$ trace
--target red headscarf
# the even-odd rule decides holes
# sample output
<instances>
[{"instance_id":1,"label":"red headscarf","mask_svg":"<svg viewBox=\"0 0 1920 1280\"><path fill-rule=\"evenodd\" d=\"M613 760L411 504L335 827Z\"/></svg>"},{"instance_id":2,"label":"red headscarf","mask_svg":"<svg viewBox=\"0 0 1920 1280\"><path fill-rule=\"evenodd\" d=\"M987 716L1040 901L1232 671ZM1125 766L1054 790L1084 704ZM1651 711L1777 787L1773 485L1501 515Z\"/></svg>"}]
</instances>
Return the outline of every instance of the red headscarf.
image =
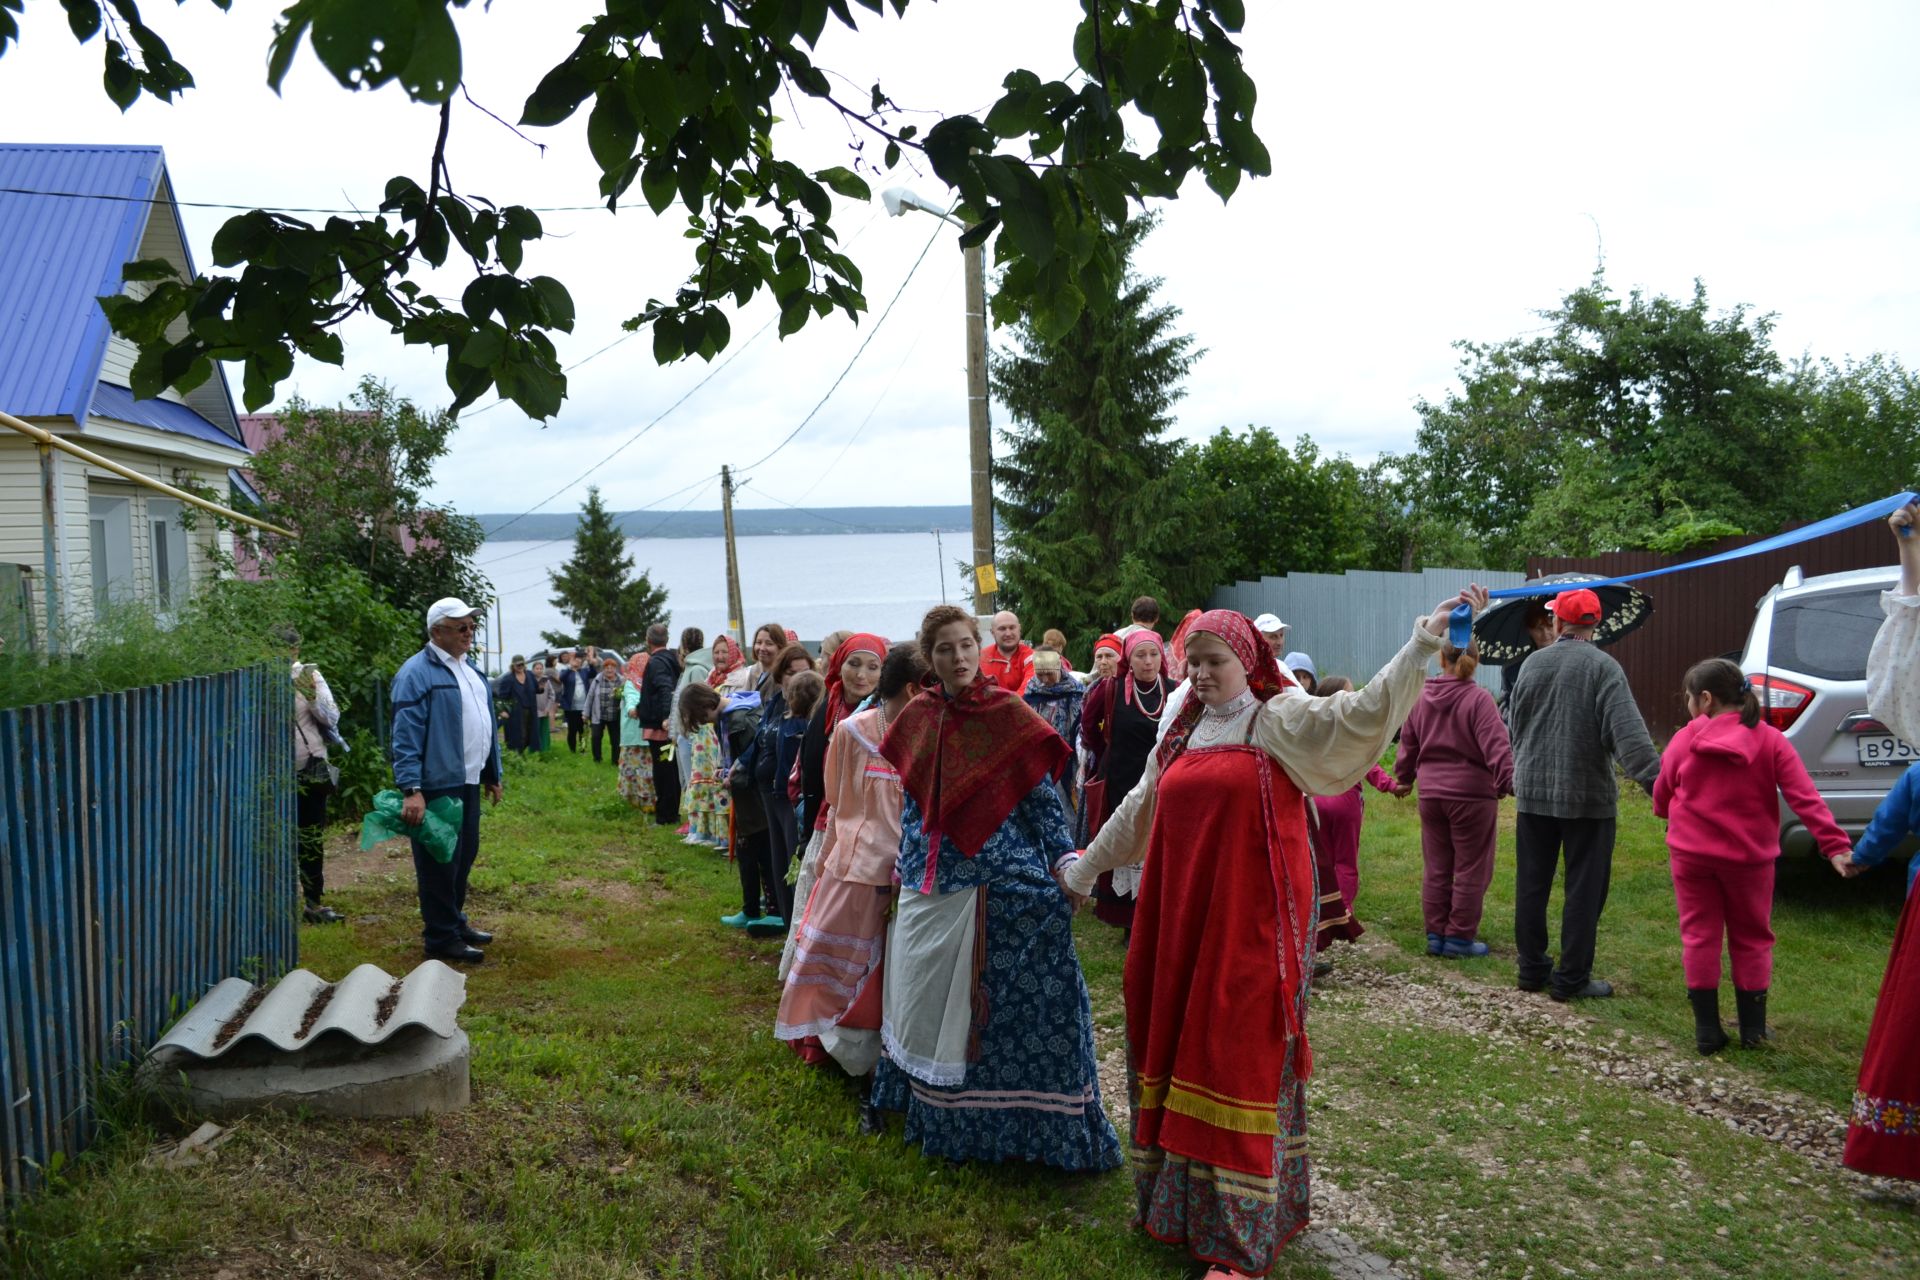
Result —
<instances>
[{"instance_id":1,"label":"red headscarf","mask_svg":"<svg viewBox=\"0 0 1920 1280\"><path fill-rule=\"evenodd\" d=\"M949 838L964 856L974 857L1033 788L1057 770L1071 752L1058 733L1019 696L1004 690L983 674L958 696L945 695L936 677L928 677L929 692L913 699L894 721L879 751L901 774L903 786L921 808L930 845L927 881L932 882L941 835Z\"/></svg>"},{"instance_id":2,"label":"red headscarf","mask_svg":"<svg viewBox=\"0 0 1920 1280\"><path fill-rule=\"evenodd\" d=\"M1130 670L1131 659L1136 649L1150 645L1162 653L1162 678L1166 675L1165 653L1166 646L1157 633L1150 630L1141 630L1131 634L1126 638L1122 651L1123 664L1126 668L1118 673L1117 678L1123 681L1123 699L1130 706L1135 699L1136 681Z\"/></svg>"},{"instance_id":3,"label":"red headscarf","mask_svg":"<svg viewBox=\"0 0 1920 1280\"><path fill-rule=\"evenodd\" d=\"M708 679L709 686L717 689L725 683L727 677L743 664L744 659L738 644L729 634L723 633L712 642L713 666ZM726 656L722 658L722 646L724 642Z\"/></svg>"},{"instance_id":4,"label":"red headscarf","mask_svg":"<svg viewBox=\"0 0 1920 1280\"><path fill-rule=\"evenodd\" d=\"M1259 702L1264 703L1296 683L1281 671L1276 657L1247 617L1231 610L1209 610L1192 619L1185 639L1202 632L1226 642L1247 673L1249 688ZM1163 772L1184 750L1193 727L1206 709L1198 696L1189 696L1158 749L1158 760Z\"/></svg>"},{"instance_id":5,"label":"red headscarf","mask_svg":"<svg viewBox=\"0 0 1920 1280\"><path fill-rule=\"evenodd\" d=\"M841 644L830 657L826 672L827 704L825 727L829 733L854 709L846 703L843 690L842 670L846 661L855 653L863 652L875 655L884 662L890 645L886 638L872 633L856 633Z\"/></svg>"},{"instance_id":6,"label":"red headscarf","mask_svg":"<svg viewBox=\"0 0 1920 1280\"><path fill-rule=\"evenodd\" d=\"M1110 633L1101 636L1095 643L1093 647L1095 653L1104 648L1109 649L1118 656L1124 656L1125 649L1124 642L1116 635Z\"/></svg>"}]
</instances>

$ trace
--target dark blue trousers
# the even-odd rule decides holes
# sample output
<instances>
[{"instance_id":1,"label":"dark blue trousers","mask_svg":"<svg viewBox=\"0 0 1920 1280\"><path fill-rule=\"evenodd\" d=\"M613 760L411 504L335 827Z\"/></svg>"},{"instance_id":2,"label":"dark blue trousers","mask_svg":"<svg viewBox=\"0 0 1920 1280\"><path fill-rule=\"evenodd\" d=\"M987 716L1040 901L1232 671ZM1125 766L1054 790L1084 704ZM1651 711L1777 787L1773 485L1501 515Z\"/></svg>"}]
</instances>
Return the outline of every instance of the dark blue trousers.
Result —
<instances>
[{"instance_id":1,"label":"dark blue trousers","mask_svg":"<svg viewBox=\"0 0 1920 1280\"><path fill-rule=\"evenodd\" d=\"M429 790L422 793L428 803L447 795L462 801L463 811L459 839L454 859L447 863L437 862L418 839L411 840L423 929L424 945L429 949L454 947L462 944L462 930L467 924L464 908L470 874L478 853L482 788L478 784L446 790Z\"/></svg>"}]
</instances>

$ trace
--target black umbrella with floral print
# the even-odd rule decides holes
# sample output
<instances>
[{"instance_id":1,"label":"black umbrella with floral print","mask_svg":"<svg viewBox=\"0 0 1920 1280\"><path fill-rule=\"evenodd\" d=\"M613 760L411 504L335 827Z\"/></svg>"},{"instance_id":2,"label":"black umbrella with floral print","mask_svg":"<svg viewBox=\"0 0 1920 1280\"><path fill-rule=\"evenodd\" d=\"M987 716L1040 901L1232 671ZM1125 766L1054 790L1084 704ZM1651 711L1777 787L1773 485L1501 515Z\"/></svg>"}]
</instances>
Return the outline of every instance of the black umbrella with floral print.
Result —
<instances>
[{"instance_id":1,"label":"black umbrella with floral print","mask_svg":"<svg viewBox=\"0 0 1920 1280\"><path fill-rule=\"evenodd\" d=\"M1503 667L1520 661L1536 648L1524 622L1534 603L1548 604L1555 593L1602 579L1599 574L1563 573L1529 579L1526 585L1557 588L1537 597L1505 599L1474 620L1473 629L1482 662ZM1594 642L1602 646L1612 644L1644 624L1654 611L1652 599L1632 586L1614 585L1594 588L1602 607L1602 617L1594 635Z\"/></svg>"}]
</instances>

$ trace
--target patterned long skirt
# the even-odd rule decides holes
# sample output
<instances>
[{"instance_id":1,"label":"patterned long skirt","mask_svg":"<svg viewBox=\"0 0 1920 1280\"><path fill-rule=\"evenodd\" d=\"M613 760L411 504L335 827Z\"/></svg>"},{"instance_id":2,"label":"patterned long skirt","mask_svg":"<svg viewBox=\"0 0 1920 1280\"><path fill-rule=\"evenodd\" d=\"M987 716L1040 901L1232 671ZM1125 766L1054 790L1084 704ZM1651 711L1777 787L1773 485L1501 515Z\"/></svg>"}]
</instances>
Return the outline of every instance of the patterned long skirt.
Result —
<instances>
[{"instance_id":1,"label":"patterned long skirt","mask_svg":"<svg viewBox=\"0 0 1920 1280\"><path fill-rule=\"evenodd\" d=\"M695 729L691 737L691 767L683 809L690 825L690 833L718 847L725 845L729 837L730 796L721 778L723 764L718 736L712 724Z\"/></svg>"},{"instance_id":2,"label":"patterned long skirt","mask_svg":"<svg viewBox=\"0 0 1920 1280\"><path fill-rule=\"evenodd\" d=\"M651 756L645 744L636 746L623 746L620 750L618 765L618 789L621 796L632 806L650 814L654 811L656 798L652 772Z\"/></svg>"},{"instance_id":3,"label":"patterned long skirt","mask_svg":"<svg viewBox=\"0 0 1920 1280\"><path fill-rule=\"evenodd\" d=\"M1904 907L1865 1046L1842 1163L1861 1172L1920 1181L1920 897L1910 892Z\"/></svg>"}]
</instances>

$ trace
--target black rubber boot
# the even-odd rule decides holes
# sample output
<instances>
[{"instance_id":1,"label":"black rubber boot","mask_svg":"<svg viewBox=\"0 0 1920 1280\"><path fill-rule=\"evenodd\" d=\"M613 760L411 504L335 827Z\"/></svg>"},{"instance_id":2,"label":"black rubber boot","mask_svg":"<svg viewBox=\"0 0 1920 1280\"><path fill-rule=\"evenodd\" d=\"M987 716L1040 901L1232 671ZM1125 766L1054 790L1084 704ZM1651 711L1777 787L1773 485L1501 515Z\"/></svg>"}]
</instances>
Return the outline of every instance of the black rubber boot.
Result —
<instances>
[{"instance_id":1,"label":"black rubber boot","mask_svg":"<svg viewBox=\"0 0 1920 1280\"><path fill-rule=\"evenodd\" d=\"M1770 1035L1766 1022L1767 989L1751 991L1736 989L1736 1000L1741 1046L1749 1049L1761 1047Z\"/></svg>"},{"instance_id":2,"label":"black rubber boot","mask_svg":"<svg viewBox=\"0 0 1920 1280\"><path fill-rule=\"evenodd\" d=\"M1718 988L1702 989L1689 988L1687 994L1694 1013L1696 1028L1696 1047L1701 1055L1712 1055L1729 1044L1729 1038L1721 1023Z\"/></svg>"}]
</instances>

